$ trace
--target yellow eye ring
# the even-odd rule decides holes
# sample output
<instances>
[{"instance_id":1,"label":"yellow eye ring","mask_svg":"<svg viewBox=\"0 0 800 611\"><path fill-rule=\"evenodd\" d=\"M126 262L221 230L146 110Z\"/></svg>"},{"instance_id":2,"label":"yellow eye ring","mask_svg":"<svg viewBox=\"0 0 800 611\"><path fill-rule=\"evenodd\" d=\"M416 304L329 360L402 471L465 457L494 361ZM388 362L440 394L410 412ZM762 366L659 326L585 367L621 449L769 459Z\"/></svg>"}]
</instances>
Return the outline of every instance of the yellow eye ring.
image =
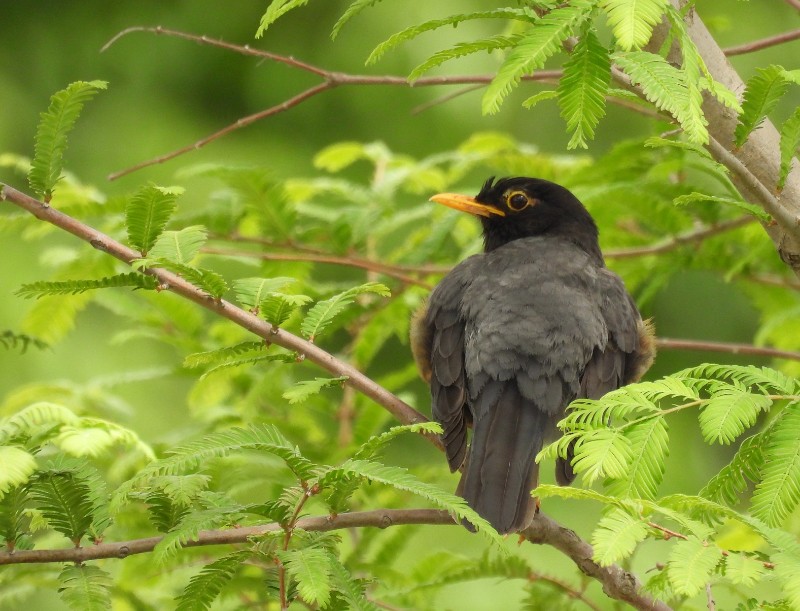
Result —
<instances>
[{"instance_id":1,"label":"yellow eye ring","mask_svg":"<svg viewBox=\"0 0 800 611\"><path fill-rule=\"evenodd\" d=\"M506 194L506 206L512 211L519 212L532 204L534 200L533 200L524 192L517 189Z\"/></svg>"}]
</instances>

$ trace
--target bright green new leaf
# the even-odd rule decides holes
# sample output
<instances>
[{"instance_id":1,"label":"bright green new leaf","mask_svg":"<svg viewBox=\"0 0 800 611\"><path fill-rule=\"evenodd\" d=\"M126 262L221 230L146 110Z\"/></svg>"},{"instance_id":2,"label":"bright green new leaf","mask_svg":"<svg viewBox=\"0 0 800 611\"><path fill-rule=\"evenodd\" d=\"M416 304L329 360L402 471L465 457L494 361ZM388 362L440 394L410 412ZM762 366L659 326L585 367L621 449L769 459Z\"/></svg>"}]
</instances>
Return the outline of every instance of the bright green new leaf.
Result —
<instances>
[{"instance_id":1,"label":"bright green new leaf","mask_svg":"<svg viewBox=\"0 0 800 611\"><path fill-rule=\"evenodd\" d=\"M291 404L296 404L305 401L311 396L320 393L322 389L343 384L348 379L347 375L333 378L316 378L312 380L301 381L285 391L282 396Z\"/></svg>"},{"instance_id":2,"label":"bright green new leaf","mask_svg":"<svg viewBox=\"0 0 800 611\"><path fill-rule=\"evenodd\" d=\"M628 513L618 508L612 508L599 522L592 536L592 543L594 550L593 558L602 566L608 566L629 557L634 551L637 545L647 537L647 528L642 520L633 517Z\"/></svg>"},{"instance_id":3,"label":"bright green new leaf","mask_svg":"<svg viewBox=\"0 0 800 611\"><path fill-rule=\"evenodd\" d=\"M113 580L107 572L95 565L83 564L66 564L58 577L59 585L58 593L61 599L72 611L106 611L111 608L111 599L110 590L113 585Z\"/></svg>"},{"instance_id":4,"label":"bright green new leaf","mask_svg":"<svg viewBox=\"0 0 800 611\"><path fill-rule=\"evenodd\" d=\"M567 148L587 148L587 140L593 139L595 128L601 118L605 115L606 97L609 88L611 64L608 51L599 41L594 31L587 29L568 60L563 67L564 73L560 80L557 92L561 115L572 135Z\"/></svg>"},{"instance_id":5,"label":"bright green new leaf","mask_svg":"<svg viewBox=\"0 0 800 611\"><path fill-rule=\"evenodd\" d=\"M176 611L196 611L209 609L214 601L219 595L223 587L229 583L251 555L251 550L238 550L221 557L203 567L200 572L194 575L177 599Z\"/></svg>"},{"instance_id":6,"label":"bright green new leaf","mask_svg":"<svg viewBox=\"0 0 800 611\"><path fill-rule=\"evenodd\" d=\"M710 579L712 572L723 557L720 549L712 543L708 543L692 536L685 540L681 540L675 543L670 554L668 562L668 572L670 584L677 593L686 596L692 596L698 593Z\"/></svg>"},{"instance_id":7,"label":"bright green new leaf","mask_svg":"<svg viewBox=\"0 0 800 611\"><path fill-rule=\"evenodd\" d=\"M77 81L52 96L48 110L40 115L40 119L35 140L35 150L28 178L30 185L34 192L48 202L52 197L54 187L62 177L63 158L67 145L67 136L72 129L86 101L90 100L98 91L106 88L108 82L96 80L91 82Z\"/></svg>"},{"instance_id":8,"label":"bright green new leaf","mask_svg":"<svg viewBox=\"0 0 800 611\"><path fill-rule=\"evenodd\" d=\"M754 587L760 582L767 572L763 562L749 555L742 553L729 553L725 559L725 574L734 584L738 584L748 588Z\"/></svg>"},{"instance_id":9,"label":"bright green new leaf","mask_svg":"<svg viewBox=\"0 0 800 611\"><path fill-rule=\"evenodd\" d=\"M752 499L752 508L753 514L771 526L778 526L796 507L800 501L800 405L795 402L786 407L778 422L774 424L767 441L766 454L767 458L762 469L762 479L756 486Z\"/></svg>"},{"instance_id":10,"label":"bright green new leaf","mask_svg":"<svg viewBox=\"0 0 800 611\"><path fill-rule=\"evenodd\" d=\"M15 446L0 446L0 465L2 465L2 469L0 469L0 498L12 488L27 482L30 477L36 469L36 460L30 453L19 447Z\"/></svg>"},{"instance_id":11,"label":"bright green new leaf","mask_svg":"<svg viewBox=\"0 0 800 611\"><path fill-rule=\"evenodd\" d=\"M734 138L736 146L742 146L752 132L765 120L767 116L776 106L788 89L789 81L786 76L786 71L780 66L772 65L766 68L758 68L755 75L748 80L744 94L739 122L734 132Z\"/></svg>"},{"instance_id":12,"label":"bright green new leaf","mask_svg":"<svg viewBox=\"0 0 800 611\"><path fill-rule=\"evenodd\" d=\"M279 18L293 9L306 5L309 0L272 0L265 13L261 18L260 23L255 35L256 38L261 38L267 29Z\"/></svg>"},{"instance_id":13,"label":"bright green new leaf","mask_svg":"<svg viewBox=\"0 0 800 611\"><path fill-rule=\"evenodd\" d=\"M757 218L764 223L769 223L772 217L761 207L739 199L735 199L727 197L717 196L697 192L693 192L689 194L679 196L673 200L674 204L680 206L686 205L698 202L710 202L733 207L740 209Z\"/></svg>"},{"instance_id":14,"label":"bright green new leaf","mask_svg":"<svg viewBox=\"0 0 800 611\"><path fill-rule=\"evenodd\" d=\"M176 231L166 231L160 234L148 254L148 258L155 259L163 259L183 265L189 265L206 241L207 237L207 230L202 226L197 225L186 227Z\"/></svg>"},{"instance_id":15,"label":"bright green new leaf","mask_svg":"<svg viewBox=\"0 0 800 611\"><path fill-rule=\"evenodd\" d=\"M276 277L274 278L242 278L234 280L232 284L233 291L237 300L243 308L254 310L258 308L263 299L265 299L269 293L279 291L298 281L294 278L288 277Z\"/></svg>"},{"instance_id":16,"label":"bright green new leaf","mask_svg":"<svg viewBox=\"0 0 800 611\"><path fill-rule=\"evenodd\" d=\"M506 49L514 46L520 41L520 37L516 35L499 35L490 38L457 44L451 48L437 52L425 61L414 68L408 76L408 80L412 83L421 77L425 73L449 60L480 52L489 52Z\"/></svg>"},{"instance_id":17,"label":"bright green new leaf","mask_svg":"<svg viewBox=\"0 0 800 611\"><path fill-rule=\"evenodd\" d=\"M558 96L558 92L554 90L545 90L534 95L530 97L523 101L522 106L528 109L532 109L540 102L552 99L556 99Z\"/></svg>"},{"instance_id":18,"label":"bright green new leaf","mask_svg":"<svg viewBox=\"0 0 800 611\"><path fill-rule=\"evenodd\" d=\"M330 555L325 549L309 547L277 552L277 556L285 567L290 576L296 581L300 595L307 603L319 605L324 608L329 602L331 593L331 566Z\"/></svg>"},{"instance_id":19,"label":"bright green new leaf","mask_svg":"<svg viewBox=\"0 0 800 611\"><path fill-rule=\"evenodd\" d=\"M603 0L600 5L607 15L607 19L620 47L625 51L644 46L650 39L654 26L660 22L667 8L668 0Z\"/></svg>"},{"instance_id":20,"label":"bright green new leaf","mask_svg":"<svg viewBox=\"0 0 800 611\"><path fill-rule=\"evenodd\" d=\"M571 36L589 16L594 8L595 2L588 0L575 0L569 4L552 10L534 24L529 32L516 42L513 49L508 55L483 95L482 110L484 114L493 114L497 112L503 100L519 82L522 76L542 67L547 59L559 51L564 40Z\"/></svg>"},{"instance_id":21,"label":"bright green new leaf","mask_svg":"<svg viewBox=\"0 0 800 611\"><path fill-rule=\"evenodd\" d=\"M132 197L126 207L126 225L129 241L132 246L146 256L155 243L173 214L177 205L177 200L184 190L180 187L162 187L150 184L143 187Z\"/></svg>"},{"instance_id":22,"label":"bright green new leaf","mask_svg":"<svg viewBox=\"0 0 800 611\"><path fill-rule=\"evenodd\" d=\"M386 297L390 295L388 287L379 283L369 282L362 285L349 289L330 298L316 303L307 313L301 325L301 331L310 341L314 341L318 335L330 325L336 317L355 301L356 296L371 293Z\"/></svg>"},{"instance_id":23,"label":"bright green new leaf","mask_svg":"<svg viewBox=\"0 0 800 611\"><path fill-rule=\"evenodd\" d=\"M780 143L781 161L779 178L777 186L780 191L782 189L792 167L792 162L800 145L800 107L797 107L792 114L783 124L780 131Z\"/></svg>"}]
</instances>

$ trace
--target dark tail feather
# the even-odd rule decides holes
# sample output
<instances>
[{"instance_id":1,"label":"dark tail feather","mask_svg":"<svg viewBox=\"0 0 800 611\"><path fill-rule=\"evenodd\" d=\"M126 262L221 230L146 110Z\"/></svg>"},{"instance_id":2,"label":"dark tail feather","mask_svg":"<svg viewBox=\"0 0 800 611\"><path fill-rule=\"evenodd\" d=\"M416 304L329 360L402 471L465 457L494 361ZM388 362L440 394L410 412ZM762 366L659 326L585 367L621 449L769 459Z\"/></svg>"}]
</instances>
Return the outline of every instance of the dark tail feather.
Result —
<instances>
[{"instance_id":1,"label":"dark tail feather","mask_svg":"<svg viewBox=\"0 0 800 611\"><path fill-rule=\"evenodd\" d=\"M535 513L535 503L529 492L538 484L538 467L533 460L543 445L543 437L547 423L547 415L521 396L514 382L489 381L473 404L475 418L473 439L466 470L459 488L468 504L487 520L501 533L517 531L527 526Z\"/></svg>"},{"instance_id":2,"label":"dark tail feather","mask_svg":"<svg viewBox=\"0 0 800 611\"><path fill-rule=\"evenodd\" d=\"M555 474L557 483L561 486L568 486L574 481L576 474L572 467L572 461L574 458L574 449L575 441L573 440L568 447L566 459L559 457L556 461Z\"/></svg>"}]
</instances>

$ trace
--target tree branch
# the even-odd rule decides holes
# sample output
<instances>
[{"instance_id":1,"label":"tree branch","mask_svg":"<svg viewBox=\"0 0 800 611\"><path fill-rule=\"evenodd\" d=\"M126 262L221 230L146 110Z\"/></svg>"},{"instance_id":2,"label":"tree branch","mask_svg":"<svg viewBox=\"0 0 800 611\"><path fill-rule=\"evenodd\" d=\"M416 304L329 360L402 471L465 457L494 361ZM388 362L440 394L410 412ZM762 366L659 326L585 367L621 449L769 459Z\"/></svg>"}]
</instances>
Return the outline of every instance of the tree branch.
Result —
<instances>
[{"instance_id":1,"label":"tree branch","mask_svg":"<svg viewBox=\"0 0 800 611\"><path fill-rule=\"evenodd\" d=\"M800 29L795 29L784 33L732 47L727 48L723 50L724 54L728 57L754 52L766 48L786 43L800 38Z\"/></svg>"},{"instance_id":2,"label":"tree branch","mask_svg":"<svg viewBox=\"0 0 800 611\"><path fill-rule=\"evenodd\" d=\"M296 521L294 528L309 531L328 531L361 527L387 528L391 526L416 524L455 525L453 518L447 511L434 509L382 509L372 511L345 513L334 516L318 516L301 518ZM152 537L112 543L102 543L94 546L61 549L0 551L0 565L36 563L73 562L102 559L122 559L132 555L151 552L164 536ZM197 539L186 542L182 547L193 547L245 543L249 538L285 530L278 522L269 524L228 529L199 531Z\"/></svg>"},{"instance_id":3,"label":"tree branch","mask_svg":"<svg viewBox=\"0 0 800 611\"><path fill-rule=\"evenodd\" d=\"M660 337L655 340L656 345L659 349L678 350L688 350L705 351L726 353L735 355L740 354L777 358L800 361L800 352L780 350L775 348L755 346L750 344L684 339L673 339Z\"/></svg>"},{"instance_id":4,"label":"tree branch","mask_svg":"<svg viewBox=\"0 0 800 611\"><path fill-rule=\"evenodd\" d=\"M428 421L426 417L347 363L341 361L319 347L280 328L276 328L248 312L222 299L214 299L176 274L157 268L142 270L157 279L162 288L184 297L271 342L297 352L324 369L336 375L348 377L347 383L381 405L403 424ZM640 593L640 583L634 575L616 565L601 567L592 560L593 548L575 533L540 513L523 535L531 541L552 546L571 558L582 572L600 581L607 596L628 602L638 609L666 611L669 607ZM127 264L140 257L139 253L85 224L7 185L0 183L0 201L7 201L26 210L39 219L62 229ZM120 557L152 550L161 537L138 540L133 548L119 544L102 544L94 547L52 551L47 560L27 560L33 562L79 561L98 557ZM357 520L364 518L364 514L344 514L334 517L306 518L297 522L299 527L320 530L346 527L368 525L390 525L395 514L384 511L371 516L373 523L363 524ZM231 531L205 531L203 544L230 543ZM452 517L446 512L429 513L431 510L416 510L428 512L423 515L424 522L401 522L453 524ZM21 550L13 553L0 553L0 564L9 563L9 558L37 558L34 551ZM234 535L244 536L240 541L264 528L283 529L279 524L254 527L249 535L247 529L234 529ZM438 436L429 434L425 437L442 451L443 447ZM88 550L105 550L106 556L93 556ZM357 522L341 525L348 515ZM90 554L85 557L72 557L68 554Z\"/></svg>"}]
</instances>

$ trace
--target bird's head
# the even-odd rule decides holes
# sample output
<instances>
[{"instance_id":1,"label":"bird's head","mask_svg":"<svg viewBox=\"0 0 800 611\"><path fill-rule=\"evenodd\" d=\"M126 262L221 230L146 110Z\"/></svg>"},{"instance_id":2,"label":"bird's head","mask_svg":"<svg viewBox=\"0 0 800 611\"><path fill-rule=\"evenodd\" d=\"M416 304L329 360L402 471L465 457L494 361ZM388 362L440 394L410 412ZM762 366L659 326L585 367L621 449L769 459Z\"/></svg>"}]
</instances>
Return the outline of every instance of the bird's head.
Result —
<instances>
[{"instance_id":1,"label":"bird's head","mask_svg":"<svg viewBox=\"0 0 800 611\"><path fill-rule=\"evenodd\" d=\"M566 188L546 180L524 177L502 178L496 181L493 176L487 180L478 194L473 197L451 193L444 193L433 196L432 201L475 215L482 221L485 247L487 252L516 239L544 235L557 235L576 243L589 253L600 256L597 226L583 204Z\"/></svg>"}]
</instances>

